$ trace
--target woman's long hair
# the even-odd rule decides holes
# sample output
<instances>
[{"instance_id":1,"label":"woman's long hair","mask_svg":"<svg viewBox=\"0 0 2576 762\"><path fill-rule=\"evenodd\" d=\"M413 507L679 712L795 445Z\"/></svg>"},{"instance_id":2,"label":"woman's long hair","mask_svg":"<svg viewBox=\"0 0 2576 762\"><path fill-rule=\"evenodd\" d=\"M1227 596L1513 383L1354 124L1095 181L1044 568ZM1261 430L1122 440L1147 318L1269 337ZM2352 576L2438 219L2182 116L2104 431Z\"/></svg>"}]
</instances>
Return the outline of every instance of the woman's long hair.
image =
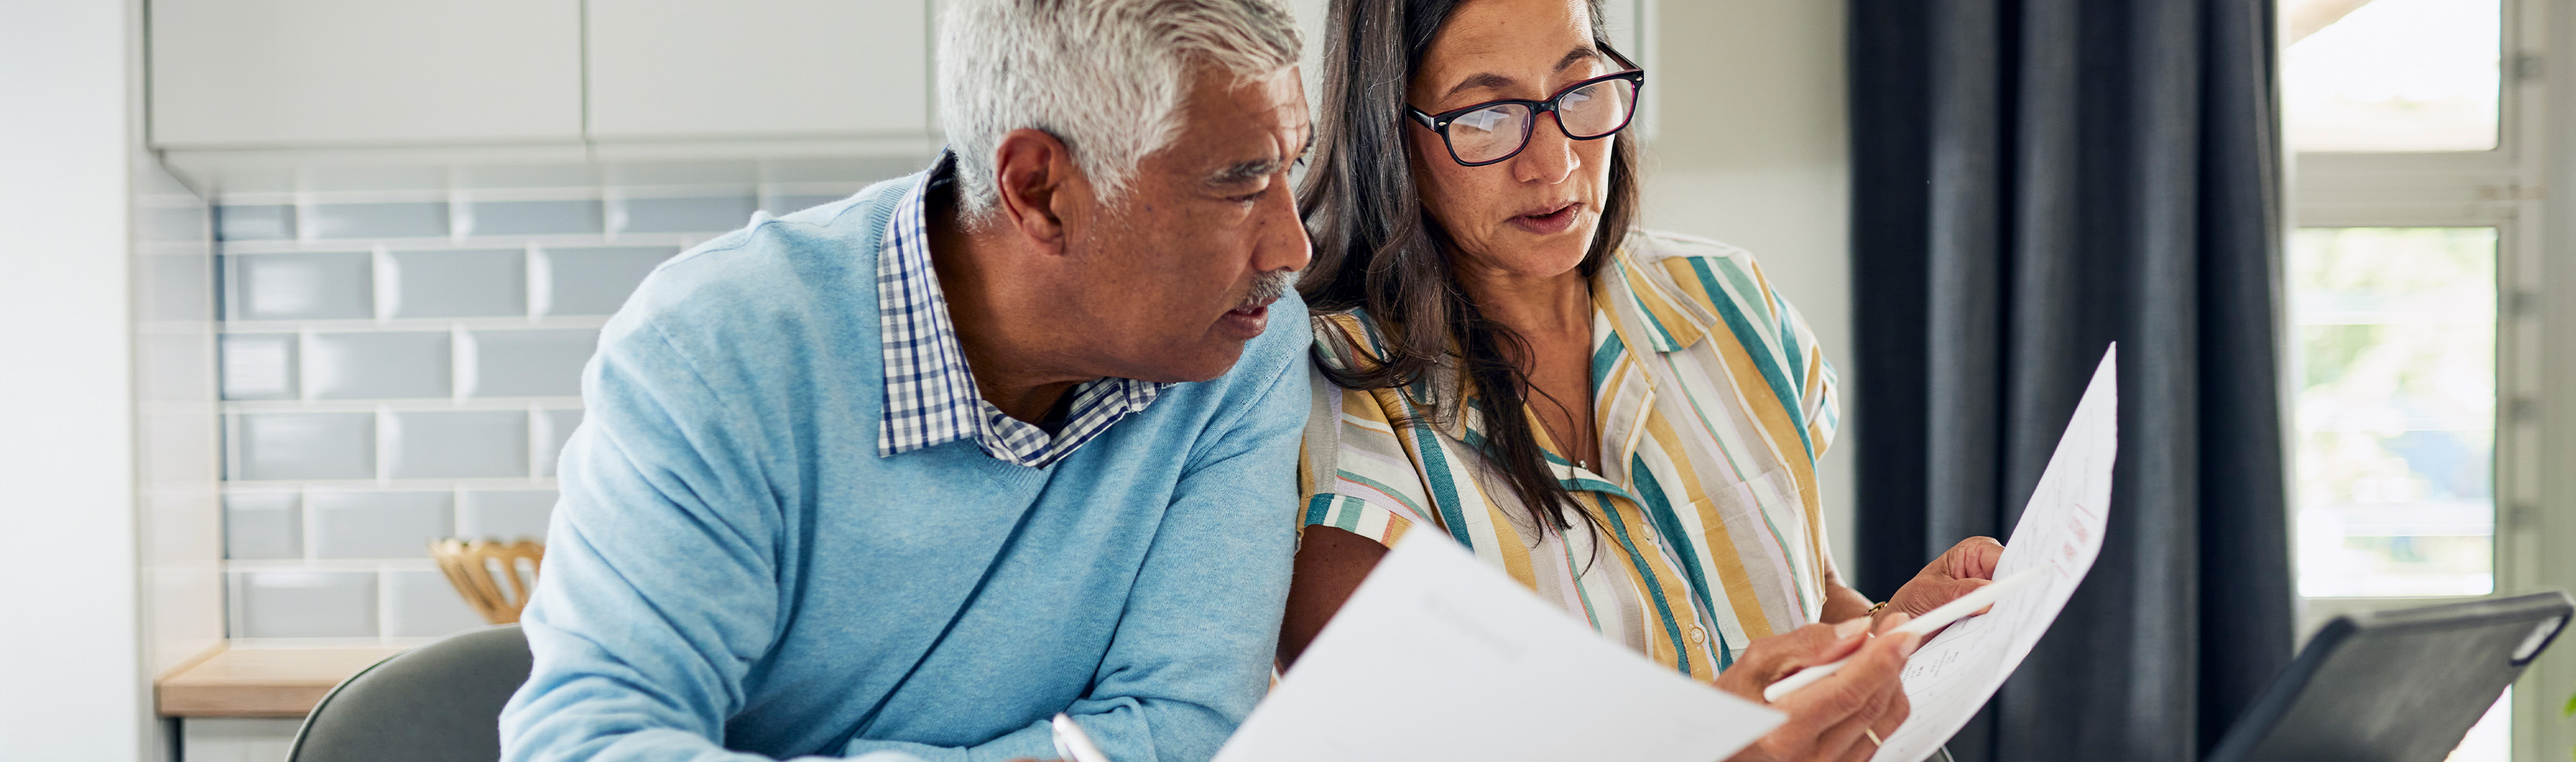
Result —
<instances>
[{"instance_id":1,"label":"woman's long hair","mask_svg":"<svg viewBox=\"0 0 2576 762\"><path fill-rule=\"evenodd\" d=\"M1424 53L1461 0L1332 0L1328 16L1317 144L1297 197L1316 252L1299 290L1318 314L1364 308L1383 328L1383 352L1341 371L1319 362L1332 382L1349 389L1411 388L1448 359L1483 396L1484 455L1503 473L1541 532L1569 530L1563 508L1594 522L1553 475L1525 410L1532 389L1516 358L1528 358L1528 344L1514 332L1483 315L1461 287L1445 253L1451 240L1421 206L1405 137L1407 90ZM1578 270L1587 280L1605 263L1636 221L1637 176L1634 138L1624 129L1614 139L1608 187L1595 237ZM1465 415L1455 399L1415 400L1435 416ZM1597 0L1591 0L1594 46L1610 51ZM1591 405L1588 399L1555 401L1564 405Z\"/></svg>"}]
</instances>

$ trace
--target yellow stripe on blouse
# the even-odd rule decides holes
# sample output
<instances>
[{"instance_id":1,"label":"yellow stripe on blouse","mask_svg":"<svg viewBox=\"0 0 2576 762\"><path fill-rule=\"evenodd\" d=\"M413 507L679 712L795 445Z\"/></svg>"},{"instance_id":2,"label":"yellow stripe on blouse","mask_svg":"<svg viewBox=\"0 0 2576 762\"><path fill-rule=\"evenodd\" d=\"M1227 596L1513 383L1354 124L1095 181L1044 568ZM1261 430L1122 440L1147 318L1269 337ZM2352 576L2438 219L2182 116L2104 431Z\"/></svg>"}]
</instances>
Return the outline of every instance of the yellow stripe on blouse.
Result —
<instances>
[{"instance_id":1,"label":"yellow stripe on blouse","mask_svg":"<svg viewBox=\"0 0 2576 762\"><path fill-rule=\"evenodd\" d=\"M1319 375L1301 458L1302 526L1329 525L1390 545L1416 527L1442 532L1599 632L1687 675L1708 679L1731 664L1751 641L1818 620L1829 561L1814 467L1836 431L1835 378L1807 326L1742 249L1686 236L1634 233L1591 281L1594 315L1591 368L1600 468L1574 466L1533 417L1531 425L1556 475L1591 521L1568 512L1571 532L1540 531L1503 476L1483 455L1485 404L1450 366L1402 389L1348 390ZM1337 369L1366 368L1381 352L1384 327L1360 310L1315 317L1318 362Z\"/></svg>"}]
</instances>

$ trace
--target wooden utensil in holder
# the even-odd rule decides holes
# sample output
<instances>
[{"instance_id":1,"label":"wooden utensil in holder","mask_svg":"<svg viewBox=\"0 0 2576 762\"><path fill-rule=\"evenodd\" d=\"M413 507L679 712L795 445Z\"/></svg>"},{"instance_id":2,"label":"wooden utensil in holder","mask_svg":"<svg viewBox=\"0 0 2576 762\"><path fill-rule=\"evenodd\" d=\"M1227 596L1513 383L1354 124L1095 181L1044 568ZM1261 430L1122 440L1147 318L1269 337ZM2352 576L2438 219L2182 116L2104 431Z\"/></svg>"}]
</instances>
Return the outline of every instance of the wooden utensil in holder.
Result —
<instances>
[{"instance_id":1,"label":"wooden utensil in holder","mask_svg":"<svg viewBox=\"0 0 2576 762\"><path fill-rule=\"evenodd\" d=\"M451 583L473 608L490 623L497 625L517 622L533 589L542 561L544 545L534 541L501 542L489 540L464 541L455 537L431 542L431 555Z\"/></svg>"}]
</instances>

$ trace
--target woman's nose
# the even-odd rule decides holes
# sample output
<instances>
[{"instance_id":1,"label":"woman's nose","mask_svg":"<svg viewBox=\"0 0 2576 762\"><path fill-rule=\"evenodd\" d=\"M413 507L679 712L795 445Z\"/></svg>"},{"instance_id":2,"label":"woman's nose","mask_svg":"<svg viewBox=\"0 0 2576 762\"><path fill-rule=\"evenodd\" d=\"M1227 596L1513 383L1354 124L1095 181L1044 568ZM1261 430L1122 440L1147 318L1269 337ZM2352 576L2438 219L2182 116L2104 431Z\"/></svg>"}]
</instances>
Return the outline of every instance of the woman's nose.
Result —
<instances>
[{"instance_id":1,"label":"woman's nose","mask_svg":"<svg viewBox=\"0 0 2576 762\"><path fill-rule=\"evenodd\" d=\"M1554 112L1540 115L1540 122L1531 125L1531 138L1525 149L1511 160L1515 180L1525 183L1556 184L1566 179L1579 162L1574 150L1573 140L1567 136Z\"/></svg>"}]
</instances>

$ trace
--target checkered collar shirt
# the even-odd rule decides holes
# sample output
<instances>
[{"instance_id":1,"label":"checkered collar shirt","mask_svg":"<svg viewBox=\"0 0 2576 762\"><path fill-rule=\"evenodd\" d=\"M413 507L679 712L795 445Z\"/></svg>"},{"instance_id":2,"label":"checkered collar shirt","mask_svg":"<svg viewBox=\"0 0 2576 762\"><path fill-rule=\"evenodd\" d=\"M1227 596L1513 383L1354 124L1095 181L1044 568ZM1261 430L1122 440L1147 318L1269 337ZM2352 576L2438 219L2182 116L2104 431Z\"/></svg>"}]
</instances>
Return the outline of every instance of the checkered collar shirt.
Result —
<instances>
[{"instance_id":1,"label":"checkered collar shirt","mask_svg":"<svg viewBox=\"0 0 2576 762\"><path fill-rule=\"evenodd\" d=\"M963 353L931 260L924 198L932 187L949 184L954 174L954 154L943 154L937 165L898 202L885 232L877 276L886 398L880 429L879 454L885 458L970 437L990 457L1027 467L1045 468L1059 461L1125 417L1145 410L1169 384L1117 378L1100 378L1074 387L1060 430L1052 435L1038 426L1012 418L981 398Z\"/></svg>"}]
</instances>

